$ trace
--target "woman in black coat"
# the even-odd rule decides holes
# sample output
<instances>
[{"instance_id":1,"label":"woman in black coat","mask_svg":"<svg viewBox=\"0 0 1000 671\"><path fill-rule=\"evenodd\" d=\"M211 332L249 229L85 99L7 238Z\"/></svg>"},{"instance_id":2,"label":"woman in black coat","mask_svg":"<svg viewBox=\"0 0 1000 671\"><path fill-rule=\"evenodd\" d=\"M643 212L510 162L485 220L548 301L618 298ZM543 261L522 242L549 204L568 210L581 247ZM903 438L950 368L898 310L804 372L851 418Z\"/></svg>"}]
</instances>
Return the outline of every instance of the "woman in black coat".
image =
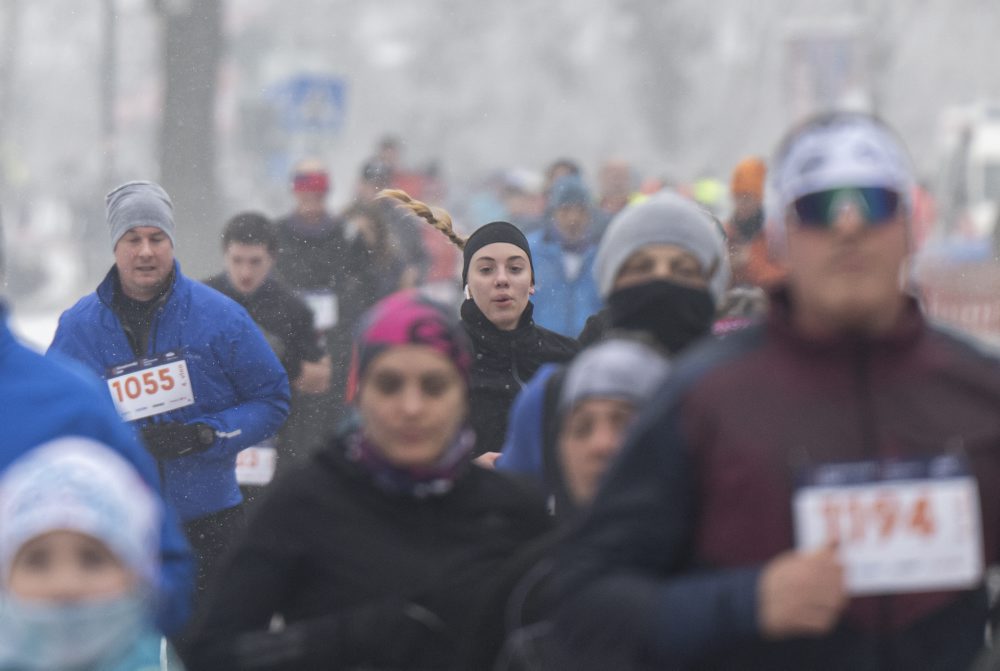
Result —
<instances>
[{"instance_id":1,"label":"woman in black coat","mask_svg":"<svg viewBox=\"0 0 1000 671\"><path fill-rule=\"evenodd\" d=\"M499 221L480 226L466 241L453 231L450 216L442 210L430 208L399 191L384 191L381 197L397 199L463 249L463 277L466 299L461 307L462 323L472 342L474 353L470 384L470 420L476 435L476 454L490 454L493 460L503 445L511 406L518 393L544 363L562 363L571 359L579 349L577 341L536 325L532 318L533 307L529 298L534 292L534 275L530 247L523 233L511 223Z\"/></svg>"},{"instance_id":2,"label":"woman in black coat","mask_svg":"<svg viewBox=\"0 0 1000 671\"><path fill-rule=\"evenodd\" d=\"M453 669L460 640L465 640L506 560L526 543L540 535L549 526L541 499L498 473L470 464L475 439L466 424L468 379L472 358L463 328L443 310L411 291L392 295L375 306L361 322L352 372L358 421L296 471L277 481L250 522L245 536L231 554L191 634L187 660L191 669Z\"/></svg>"}]
</instances>

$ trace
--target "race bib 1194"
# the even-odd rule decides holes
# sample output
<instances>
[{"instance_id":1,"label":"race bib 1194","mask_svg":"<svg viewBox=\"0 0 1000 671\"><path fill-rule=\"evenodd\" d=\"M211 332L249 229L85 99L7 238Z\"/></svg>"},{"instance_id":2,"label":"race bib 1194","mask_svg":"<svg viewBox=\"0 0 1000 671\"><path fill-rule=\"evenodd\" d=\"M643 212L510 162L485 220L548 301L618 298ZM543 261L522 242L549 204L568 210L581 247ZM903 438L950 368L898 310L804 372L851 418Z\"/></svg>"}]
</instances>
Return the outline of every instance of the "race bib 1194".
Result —
<instances>
[{"instance_id":1,"label":"race bib 1194","mask_svg":"<svg viewBox=\"0 0 1000 671\"><path fill-rule=\"evenodd\" d=\"M834 541L845 568L847 588L853 596L970 588L981 581L983 573L982 533L977 483L962 459L950 455L929 459L898 461L872 461L822 465L807 472L794 497L793 506L797 548L814 549Z\"/></svg>"},{"instance_id":2,"label":"race bib 1194","mask_svg":"<svg viewBox=\"0 0 1000 671\"><path fill-rule=\"evenodd\" d=\"M110 368L105 375L111 396L120 415L124 421L131 421L163 413L193 404L194 397L185 361L179 353L169 352Z\"/></svg>"}]
</instances>

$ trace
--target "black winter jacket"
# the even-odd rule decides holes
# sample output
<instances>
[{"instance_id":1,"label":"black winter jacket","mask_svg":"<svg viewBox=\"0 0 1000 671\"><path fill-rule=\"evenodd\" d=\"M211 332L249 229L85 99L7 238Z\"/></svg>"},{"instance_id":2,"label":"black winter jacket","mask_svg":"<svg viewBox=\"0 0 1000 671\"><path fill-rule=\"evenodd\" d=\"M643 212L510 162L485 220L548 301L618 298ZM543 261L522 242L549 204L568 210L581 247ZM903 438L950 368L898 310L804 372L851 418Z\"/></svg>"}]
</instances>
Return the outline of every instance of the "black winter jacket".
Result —
<instances>
[{"instance_id":1,"label":"black winter jacket","mask_svg":"<svg viewBox=\"0 0 1000 671\"><path fill-rule=\"evenodd\" d=\"M462 322L473 344L474 353L470 389L470 418L477 437L476 450L478 454L500 450L506 435L509 411L514 399L523 387L544 363L563 363L568 361L580 350L577 341L536 325L532 319L533 305L529 302L517 327L511 331L502 331L492 324L470 298L461 305Z\"/></svg>"},{"instance_id":2,"label":"black winter jacket","mask_svg":"<svg viewBox=\"0 0 1000 671\"><path fill-rule=\"evenodd\" d=\"M225 272L203 281L209 286L226 295L243 306L260 329L285 368L291 382L300 376L303 361L314 362L322 358L325 353L313 328L313 317L310 308L289 289L271 276L250 296L243 295L233 287Z\"/></svg>"},{"instance_id":3,"label":"black winter jacket","mask_svg":"<svg viewBox=\"0 0 1000 671\"><path fill-rule=\"evenodd\" d=\"M424 498L392 494L378 487L367 469L347 457L343 440L336 440L303 465L275 482L217 577L217 585L193 629L186 661L191 669L259 669L308 671L314 669L366 668L452 669L459 643L468 636L507 561L524 545L550 528L541 497L501 473L470 465L446 494ZM274 614L283 616L284 630L268 632Z\"/></svg>"}]
</instances>

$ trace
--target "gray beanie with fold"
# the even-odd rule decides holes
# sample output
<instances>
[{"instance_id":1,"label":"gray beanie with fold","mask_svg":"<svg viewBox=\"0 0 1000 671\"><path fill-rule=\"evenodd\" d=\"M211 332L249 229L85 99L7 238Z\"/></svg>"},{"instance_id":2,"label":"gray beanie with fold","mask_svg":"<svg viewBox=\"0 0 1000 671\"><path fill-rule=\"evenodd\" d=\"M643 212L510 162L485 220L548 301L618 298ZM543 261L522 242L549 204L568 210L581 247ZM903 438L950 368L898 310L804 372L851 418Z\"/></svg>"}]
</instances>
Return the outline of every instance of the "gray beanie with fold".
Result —
<instances>
[{"instance_id":1,"label":"gray beanie with fold","mask_svg":"<svg viewBox=\"0 0 1000 671\"><path fill-rule=\"evenodd\" d=\"M712 271L709 283L709 290L717 307L730 282L730 267L725 240L720 226L710 214L695 203L677 193L662 191L624 209L610 223L599 245L594 266L594 272L600 294L606 300L621 269L629 257L641 248L653 244L673 244L692 253L704 268Z\"/></svg>"},{"instance_id":2,"label":"gray beanie with fold","mask_svg":"<svg viewBox=\"0 0 1000 671\"><path fill-rule=\"evenodd\" d=\"M568 367L558 403L558 410L561 415L569 411L579 403L590 398L606 398L627 401L637 405L643 404L667 377L671 365L660 351L639 341L625 338L612 338L589 347L579 354Z\"/></svg>"},{"instance_id":3,"label":"gray beanie with fold","mask_svg":"<svg viewBox=\"0 0 1000 671\"><path fill-rule=\"evenodd\" d=\"M172 245L175 245L174 234L175 230L172 203L167 193L157 184L147 181L133 181L121 185L106 195L106 211L113 250L119 240L128 230L138 227L153 227L161 229L169 238Z\"/></svg>"}]
</instances>

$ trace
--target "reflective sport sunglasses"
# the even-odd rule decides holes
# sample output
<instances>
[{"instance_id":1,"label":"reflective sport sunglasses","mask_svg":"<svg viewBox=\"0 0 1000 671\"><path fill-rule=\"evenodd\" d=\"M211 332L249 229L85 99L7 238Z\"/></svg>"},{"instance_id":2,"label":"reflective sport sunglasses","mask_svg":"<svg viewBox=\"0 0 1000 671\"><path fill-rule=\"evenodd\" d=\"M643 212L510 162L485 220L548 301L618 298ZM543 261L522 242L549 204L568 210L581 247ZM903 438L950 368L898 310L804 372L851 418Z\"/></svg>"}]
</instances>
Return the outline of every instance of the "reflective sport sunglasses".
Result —
<instances>
[{"instance_id":1,"label":"reflective sport sunglasses","mask_svg":"<svg viewBox=\"0 0 1000 671\"><path fill-rule=\"evenodd\" d=\"M900 194L893 190L880 187L846 187L821 191L807 194L793 201L793 206L800 223L803 227L828 229L832 227L844 205L850 204L856 207L869 226L878 226L892 221L900 206Z\"/></svg>"}]
</instances>

